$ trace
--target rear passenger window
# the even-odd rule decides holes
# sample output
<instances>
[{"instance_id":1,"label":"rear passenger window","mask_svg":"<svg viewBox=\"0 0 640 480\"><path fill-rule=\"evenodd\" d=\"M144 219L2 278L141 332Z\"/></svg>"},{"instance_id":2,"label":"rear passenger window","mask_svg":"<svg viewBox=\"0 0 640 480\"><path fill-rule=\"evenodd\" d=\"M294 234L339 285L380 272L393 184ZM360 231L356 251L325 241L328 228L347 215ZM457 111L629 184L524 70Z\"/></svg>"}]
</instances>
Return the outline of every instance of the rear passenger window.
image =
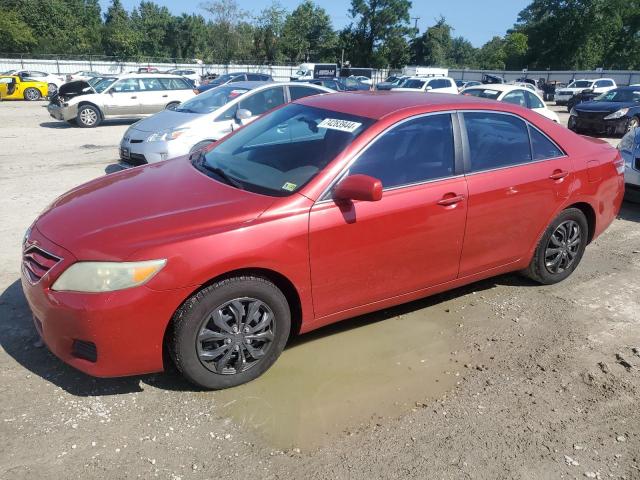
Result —
<instances>
[{"instance_id":1,"label":"rear passenger window","mask_svg":"<svg viewBox=\"0 0 640 480\"><path fill-rule=\"evenodd\" d=\"M139 80L135 78L131 78L127 79L124 79L117 82L113 87L113 92L134 92L140 90L139 85Z\"/></svg>"},{"instance_id":2,"label":"rear passenger window","mask_svg":"<svg viewBox=\"0 0 640 480\"><path fill-rule=\"evenodd\" d=\"M384 189L448 177L454 175L454 144L451 117L448 113L422 117L405 122L385 133L370 146L355 162L349 170L349 175L364 174L381 180Z\"/></svg>"},{"instance_id":3,"label":"rear passenger window","mask_svg":"<svg viewBox=\"0 0 640 480\"><path fill-rule=\"evenodd\" d=\"M161 78L158 79L161 83L164 90L173 90L188 89L192 89L192 87L185 79L181 78Z\"/></svg>"},{"instance_id":4,"label":"rear passenger window","mask_svg":"<svg viewBox=\"0 0 640 480\"><path fill-rule=\"evenodd\" d=\"M525 96L525 93L529 93L522 90L514 90L506 95L502 100L503 102L518 105L526 108L527 104Z\"/></svg>"},{"instance_id":5,"label":"rear passenger window","mask_svg":"<svg viewBox=\"0 0 640 480\"><path fill-rule=\"evenodd\" d=\"M323 93L323 92L317 89L313 88L297 86L289 86L289 90L291 98L291 101L297 100L297 99L318 94Z\"/></svg>"},{"instance_id":6,"label":"rear passenger window","mask_svg":"<svg viewBox=\"0 0 640 480\"><path fill-rule=\"evenodd\" d=\"M163 90L163 86L159 79L157 78L142 78L141 81L145 91L154 91Z\"/></svg>"},{"instance_id":7,"label":"rear passenger window","mask_svg":"<svg viewBox=\"0 0 640 480\"><path fill-rule=\"evenodd\" d=\"M535 127L529 126L529 130L531 138L531 142L533 153L533 160L542 160L561 157L565 154L555 144L539 131Z\"/></svg>"},{"instance_id":8,"label":"rear passenger window","mask_svg":"<svg viewBox=\"0 0 640 480\"><path fill-rule=\"evenodd\" d=\"M530 109L536 109L545 108L545 106L538 97L534 94L530 92L525 92L526 98L527 96L528 104Z\"/></svg>"},{"instance_id":9,"label":"rear passenger window","mask_svg":"<svg viewBox=\"0 0 640 480\"><path fill-rule=\"evenodd\" d=\"M528 162L532 161L531 148L527 126L523 120L511 115L500 114L485 112L475 112L473 113L464 113L464 117L470 149L470 168L472 172L494 169Z\"/></svg>"}]
</instances>

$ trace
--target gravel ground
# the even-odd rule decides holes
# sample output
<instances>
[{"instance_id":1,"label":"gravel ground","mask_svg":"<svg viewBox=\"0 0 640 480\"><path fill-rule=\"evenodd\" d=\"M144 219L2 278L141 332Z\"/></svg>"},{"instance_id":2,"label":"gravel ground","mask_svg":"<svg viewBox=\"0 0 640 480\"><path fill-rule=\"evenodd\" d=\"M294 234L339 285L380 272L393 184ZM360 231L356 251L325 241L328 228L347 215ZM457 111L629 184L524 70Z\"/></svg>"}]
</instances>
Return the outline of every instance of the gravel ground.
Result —
<instances>
[{"instance_id":1,"label":"gravel ground","mask_svg":"<svg viewBox=\"0 0 640 480\"><path fill-rule=\"evenodd\" d=\"M0 103L0 185L3 198L0 228L0 321L0 478L157 478L172 479L237 478L395 478L492 479L593 478L640 479L640 209L640 205L625 204L617 221L588 249L578 272L560 285L540 287L512 274L340 324L295 340L270 372L253 384L222 392L204 392L191 388L175 372L122 379L92 379L62 364L39 344L19 283L20 242L26 227L55 197L79 183L117 170L117 143L131 121L111 122L93 130L76 129L50 119L42 103Z\"/></svg>"}]
</instances>

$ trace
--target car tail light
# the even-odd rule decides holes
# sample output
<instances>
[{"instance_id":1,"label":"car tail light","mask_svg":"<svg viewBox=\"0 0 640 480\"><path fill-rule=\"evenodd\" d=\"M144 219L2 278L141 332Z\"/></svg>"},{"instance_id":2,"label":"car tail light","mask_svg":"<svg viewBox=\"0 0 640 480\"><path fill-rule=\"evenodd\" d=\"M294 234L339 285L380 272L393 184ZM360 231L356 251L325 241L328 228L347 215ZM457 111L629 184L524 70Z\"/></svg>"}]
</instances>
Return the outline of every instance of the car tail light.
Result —
<instances>
[{"instance_id":1,"label":"car tail light","mask_svg":"<svg viewBox=\"0 0 640 480\"><path fill-rule=\"evenodd\" d=\"M624 164L624 160L620 153L621 152L618 152L616 157L613 162L616 168L618 174L624 174L625 166Z\"/></svg>"}]
</instances>

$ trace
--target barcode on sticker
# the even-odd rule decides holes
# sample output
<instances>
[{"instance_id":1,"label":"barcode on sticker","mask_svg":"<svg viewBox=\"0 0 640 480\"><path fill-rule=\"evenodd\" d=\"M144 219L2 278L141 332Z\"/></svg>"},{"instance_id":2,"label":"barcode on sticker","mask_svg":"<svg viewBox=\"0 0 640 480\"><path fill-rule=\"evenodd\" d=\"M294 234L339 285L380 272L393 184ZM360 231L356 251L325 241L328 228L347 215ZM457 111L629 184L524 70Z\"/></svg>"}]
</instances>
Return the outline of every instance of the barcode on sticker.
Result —
<instances>
[{"instance_id":1,"label":"barcode on sticker","mask_svg":"<svg viewBox=\"0 0 640 480\"><path fill-rule=\"evenodd\" d=\"M359 128L362 124L358 122L349 121L347 120L335 119L327 118L322 121L317 127L322 128L336 130L352 133Z\"/></svg>"}]
</instances>

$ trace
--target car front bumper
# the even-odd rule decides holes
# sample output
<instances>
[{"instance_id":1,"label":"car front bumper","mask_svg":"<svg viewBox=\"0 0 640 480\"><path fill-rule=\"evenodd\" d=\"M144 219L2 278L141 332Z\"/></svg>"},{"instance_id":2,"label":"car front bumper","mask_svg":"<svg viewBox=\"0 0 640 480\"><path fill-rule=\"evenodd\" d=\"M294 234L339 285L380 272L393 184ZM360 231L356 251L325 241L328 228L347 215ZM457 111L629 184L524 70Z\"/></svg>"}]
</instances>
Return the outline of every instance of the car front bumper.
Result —
<instances>
[{"instance_id":1,"label":"car front bumper","mask_svg":"<svg viewBox=\"0 0 640 480\"><path fill-rule=\"evenodd\" d=\"M147 142L147 139L153 132L144 132L132 128L127 131L120 144L119 149L119 157L124 162L135 165L139 165L158 162L187 155L190 149L190 143L184 143L179 139L168 141Z\"/></svg>"},{"instance_id":2,"label":"car front bumper","mask_svg":"<svg viewBox=\"0 0 640 480\"><path fill-rule=\"evenodd\" d=\"M624 135L628 130L629 118L623 118L611 120L595 119L587 119L573 115L569 117L568 128L573 131L580 132L591 132L600 134L615 135Z\"/></svg>"},{"instance_id":3,"label":"car front bumper","mask_svg":"<svg viewBox=\"0 0 640 480\"><path fill-rule=\"evenodd\" d=\"M77 106L70 106L64 107L54 103L50 103L47 107L47 109L51 117L57 120L64 121L68 121L77 118Z\"/></svg>"},{"instance_id":4,"label":"car front bumper","mask_svg":"<svg viewBox=\"0 0 640 480\"><path fill-rule=\"evenodd\" d=\"M71 253L49 241L33 227L30 241L46 251L63 259L34 285L23 268L22 287L33 316L36 329L51 352L64 362L92 376L103 377L125 376L163 371L163 342L166 328L176 309L190 293L190 288L165 291L156 291L144 286L114 292L102 293L59 292L50 289L56 277L76 260Z\"/></svg>"}]
</instances>

